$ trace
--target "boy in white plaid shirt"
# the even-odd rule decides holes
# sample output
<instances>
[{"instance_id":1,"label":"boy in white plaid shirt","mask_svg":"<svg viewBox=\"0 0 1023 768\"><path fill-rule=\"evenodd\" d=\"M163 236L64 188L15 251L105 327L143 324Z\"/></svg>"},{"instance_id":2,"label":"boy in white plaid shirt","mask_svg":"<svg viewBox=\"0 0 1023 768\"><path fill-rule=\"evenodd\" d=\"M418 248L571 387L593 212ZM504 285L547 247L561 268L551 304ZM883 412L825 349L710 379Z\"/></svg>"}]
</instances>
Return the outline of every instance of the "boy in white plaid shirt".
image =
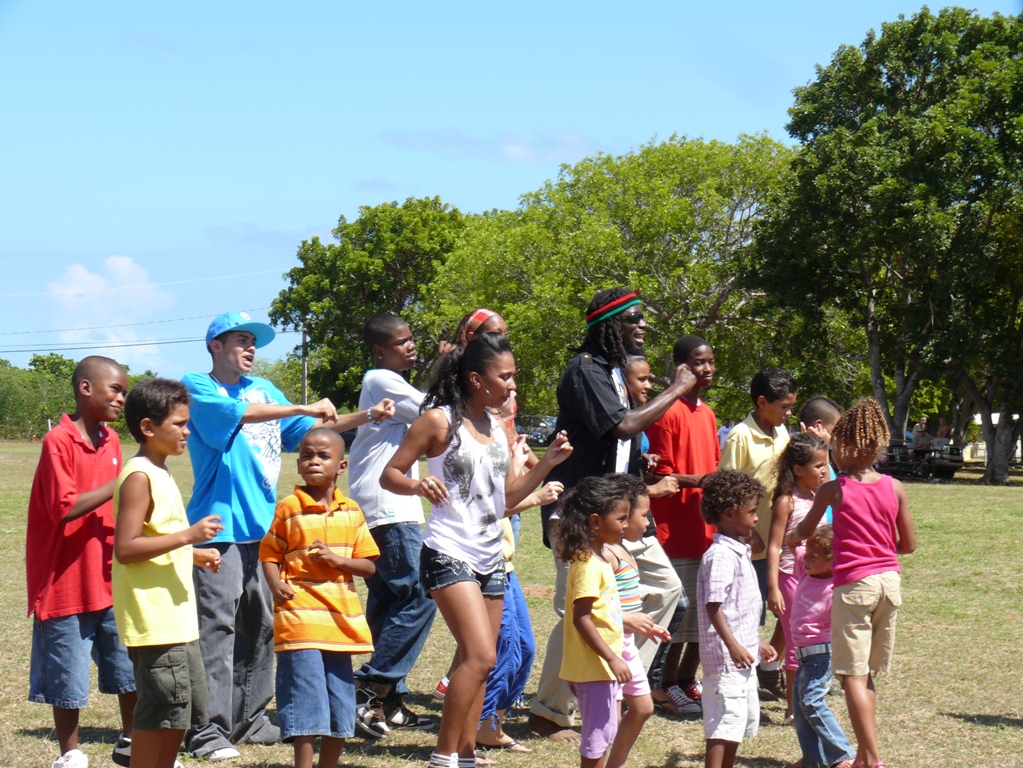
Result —
<instances>
[{"instance_id":1,"label":"boy in white plaid shirt","mask_svg":"<svg viewBox=\"0 0 1023 768\"><path fill-rule=\"evenodd\" d=\"M756 735L759 723L759 702L755 670L759 657L770 663L778 657L772 646L759 640L758 631L762 602L747 540L757 521L756 509L765 491L763 485L751 476L735 470L721 470L706 477L702 483L703 495L700 509L706 521L717 528L712 545L703 556L698 576L697 600L700 640L700 657L704 672L703 689L703 721L706 744L705 767L710 768L732 768L739 743Z\"/></svg>"}]
</instances>

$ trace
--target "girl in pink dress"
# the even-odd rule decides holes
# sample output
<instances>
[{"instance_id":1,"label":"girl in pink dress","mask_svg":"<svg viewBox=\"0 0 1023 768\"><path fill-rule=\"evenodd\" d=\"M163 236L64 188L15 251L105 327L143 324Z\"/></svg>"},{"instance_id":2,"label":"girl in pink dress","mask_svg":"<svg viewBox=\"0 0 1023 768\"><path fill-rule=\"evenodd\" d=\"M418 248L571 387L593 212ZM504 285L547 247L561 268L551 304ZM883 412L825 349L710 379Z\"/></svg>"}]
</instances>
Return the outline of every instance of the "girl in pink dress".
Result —
<instances>
[{"instance_id":1,"label":"girl in pink dress","mask_svg":"<svg viewBox=\"0 0 1023 768\"><path fill-rule=\"evenodd\" d=\"M793 715L792 691L795 674L798 667L791 636L790 625L792 600L797 581L794 572L795 559L793 550L784 546L785 536L796 528L811 509L816 492L829 477L828 448L820 437L808 432L793 436L778 460L778 480L773 500L771 524L766 554L768 593L768 607L779 619L783 629L784 647L776 649L781 657L783 653L786 684L786 701L785 724L791 724Z\"/></svg>"}]
</instances>

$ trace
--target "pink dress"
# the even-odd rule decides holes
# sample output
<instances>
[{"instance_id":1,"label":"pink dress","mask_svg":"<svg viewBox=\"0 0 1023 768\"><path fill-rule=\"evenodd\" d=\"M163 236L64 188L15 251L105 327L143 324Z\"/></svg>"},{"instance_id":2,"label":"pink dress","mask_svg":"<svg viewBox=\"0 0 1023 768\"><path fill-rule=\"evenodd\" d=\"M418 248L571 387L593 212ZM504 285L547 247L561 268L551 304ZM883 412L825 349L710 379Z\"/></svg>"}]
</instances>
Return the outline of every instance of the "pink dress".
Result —
<instances>
[{"instance_id":1,"label":"pink dress","mask_svg":"<svg viewBox=\"0 0 1023 768\"><path fill-rule=\"evenodd\" d=\"M795 572L796 553L787 546L783 546L780 554L778 580L779 589L784 600L785 610L780 618L785 639L785 649L784 669L793 671L799 669L791 634L791 616L796 587L799 579ZM786 526L786 536L800 524L812 507L813 499L806 499L792 495L793 508ZM800 557L802 552L799 547Z\"/></svg>"}]
</instances>

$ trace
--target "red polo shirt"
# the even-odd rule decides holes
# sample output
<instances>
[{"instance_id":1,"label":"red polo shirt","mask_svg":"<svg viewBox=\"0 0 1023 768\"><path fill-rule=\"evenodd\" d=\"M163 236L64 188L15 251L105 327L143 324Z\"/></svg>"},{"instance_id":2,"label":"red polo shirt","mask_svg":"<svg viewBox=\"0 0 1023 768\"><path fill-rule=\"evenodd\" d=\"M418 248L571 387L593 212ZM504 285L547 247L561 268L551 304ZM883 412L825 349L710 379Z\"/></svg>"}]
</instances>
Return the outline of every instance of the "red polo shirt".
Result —
<instances>
[{"instance_id":1,"label":"red polo shirt","mask_svg":"<svg viewBox=\"0 0 1023 768\"><path fill-rule=\"evenodd\" d=\"M113 505L111 500L68 524L59 523L76 503L79 495L117 478L121 468L121 450L118 435L107 427L101 425L99 445L95 448L82 436L69 416L64 413L59 424L45 436L29 502L26 549L26 566L28 593L28 616L34 614L41 620L105 609L112 605L111 574L114 533Z\"/></svg>"},{"instance_id":2,"label":"red polo shirt","mask_svg":"<svg viewBox=\"0 0 1023 768\"><path fill-rule=\"evenodd\" d=\"M657 422L645 431L650 443L649 452L660 456L661 460L655 470L657 474L702 475L716 470L720 459L720 445L718 440L716 418L711 408L701 401L694 405L684 398L679 398ZM694 488L685 488L671 497L651 498L651 507L657 530L657 537L669 558L700 558L710 546L715 529L704 522L700 509L702 491Z\"/></svg>"}]
</instances>

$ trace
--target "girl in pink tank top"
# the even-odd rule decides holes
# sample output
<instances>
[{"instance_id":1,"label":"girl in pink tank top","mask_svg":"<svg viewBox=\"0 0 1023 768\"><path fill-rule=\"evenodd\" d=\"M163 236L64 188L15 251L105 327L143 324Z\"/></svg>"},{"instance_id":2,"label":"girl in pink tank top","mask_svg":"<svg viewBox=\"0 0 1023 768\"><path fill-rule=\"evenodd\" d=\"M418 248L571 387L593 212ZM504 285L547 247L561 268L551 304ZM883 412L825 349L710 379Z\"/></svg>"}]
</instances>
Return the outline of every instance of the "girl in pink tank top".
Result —
<instances>
[{"instance_id":1,"label":"girl in pink tank top","mask_svg":"<svg viewBox=\"0 0 1023 768\"><path fill-rule=\"evenodd\" d=\"M841 680L857 740L856 766L882 768L876 729L876 694L872 675L888 670L894 645L896 611L901 602L898 554L912 553L917 545L905 489L900 482L877 472L873 467L886 450L890 435L883 412L877 401L865 397L843 415L833 431L834 458L842 475L821 487L807 516L786 539L786 544L797 545L815 529L829 504L833 510L834 543L834 587L832 609L832 661L834 672Z\"/></svg>"},{"instance_id":2,"label":"girl in pink tank top","mask_svg":"<svg viewBox=\"0 0 1023 768\"><path fill-rule=\"evenodd\" d=\"M798 579L794 573L795 556L793 549L784 546L785 535L794 530L810 510L817 491L829 476L828 448L822 439L808 432L793 436L778 459L778 480L773 499L771 523L766 553L768 596L768 607L778 617L783 630L784 646L776 649L784 659L786 690L786 703L785 722L790 723L793 717L793 683L798 665L791 639L790 625L792 601Z\"/></svg>"}]
</instances>

